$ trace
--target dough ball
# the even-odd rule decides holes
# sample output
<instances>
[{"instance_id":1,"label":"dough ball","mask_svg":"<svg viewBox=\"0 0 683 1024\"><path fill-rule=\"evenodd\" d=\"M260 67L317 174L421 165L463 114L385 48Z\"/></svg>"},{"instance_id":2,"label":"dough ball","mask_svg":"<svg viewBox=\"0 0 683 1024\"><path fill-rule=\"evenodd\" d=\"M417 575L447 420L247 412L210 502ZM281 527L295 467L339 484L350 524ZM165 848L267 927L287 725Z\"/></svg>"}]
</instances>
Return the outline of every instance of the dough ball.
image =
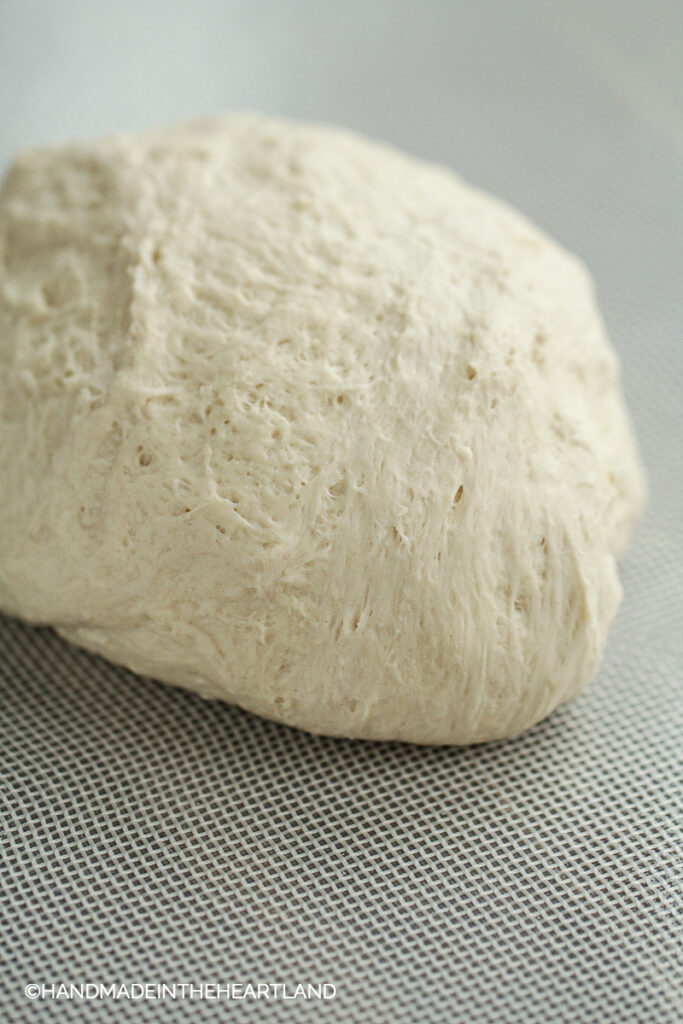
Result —
<instances>
[{"instance_id":1,"label":"dough ball","mask_svg":"<svg viewBox=\"0 0 683 1024\"><path fill-rule=\"evenodd\" d=\"M25 152L11 167L0 202L0 608L34 623L50 624L71 641L142 673L316 733L426 743L469 743L517 734L581 692L595 673L621 595L616 561L642 505L643 479L621 395L616 358L605 336L585 268L513 211L442 170L341 131L238 114L148 133Z\"/></svg>"}]
</instances>

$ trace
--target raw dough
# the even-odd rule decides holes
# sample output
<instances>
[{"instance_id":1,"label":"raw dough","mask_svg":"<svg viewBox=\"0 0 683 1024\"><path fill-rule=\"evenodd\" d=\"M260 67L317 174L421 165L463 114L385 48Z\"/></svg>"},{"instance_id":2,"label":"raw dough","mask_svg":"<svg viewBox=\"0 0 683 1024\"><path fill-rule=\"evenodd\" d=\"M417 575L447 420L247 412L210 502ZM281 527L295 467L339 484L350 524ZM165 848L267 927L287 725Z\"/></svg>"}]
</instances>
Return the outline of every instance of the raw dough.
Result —
<instances>
[{"instance_id":1,"label":"raw dough","mask_svg":"<svg viewBox=\"0 0 683 1024\"><path fill-rule=\"evenodd\" d=\"M344 132L235 114L150 133L25 152L12 166L0 199L0 608L32 622L53 624L63 636L134 670L317 733L429 743L467 743L517 734L581 692L595 673L620 596L616 562L642 505L643 481L620 391L617 362L604 333L586 270L516 213L442 170Z\"/></svg>"}]
</instances>

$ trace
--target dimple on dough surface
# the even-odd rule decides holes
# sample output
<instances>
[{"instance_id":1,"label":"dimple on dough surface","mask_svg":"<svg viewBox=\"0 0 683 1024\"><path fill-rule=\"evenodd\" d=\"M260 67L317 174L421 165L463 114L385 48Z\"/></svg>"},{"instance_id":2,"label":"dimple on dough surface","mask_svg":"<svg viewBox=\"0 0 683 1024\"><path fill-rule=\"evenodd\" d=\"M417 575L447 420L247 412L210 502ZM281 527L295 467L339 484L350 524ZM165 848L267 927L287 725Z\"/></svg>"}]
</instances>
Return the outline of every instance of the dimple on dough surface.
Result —
<instances>
[{"instance_id":1,"label":"dimple on dough surface","mask_svg":"<svg viewBox=\"0 0 683 1024\"><path fill-rule=\"evenodd\" d=\"M343 132L240 114L148 133L30 151L15 159L0 197L0 609L33 622L53 624L68 639L140 672L314 732L379 739L463 744L516 734L581 692L595 673L621 595L616 563L643 502L643 479L620 389L616 357L606 338L585 268L515 212L438 168Z\"/></svg>"}]
</instances>

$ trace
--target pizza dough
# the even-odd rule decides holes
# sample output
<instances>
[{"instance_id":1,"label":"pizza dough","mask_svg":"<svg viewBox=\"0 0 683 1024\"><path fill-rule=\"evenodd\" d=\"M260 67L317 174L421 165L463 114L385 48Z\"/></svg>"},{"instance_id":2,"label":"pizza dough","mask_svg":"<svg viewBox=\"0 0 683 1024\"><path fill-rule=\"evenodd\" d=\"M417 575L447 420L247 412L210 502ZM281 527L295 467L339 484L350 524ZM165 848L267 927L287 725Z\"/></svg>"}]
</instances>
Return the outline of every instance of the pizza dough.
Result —
<instances>
[{"instance_id":1,"label":"pizza dough","mask_svg":"<svg viewBox=\"0 0 683 1024\"><path fill-rule=\"evenodd\" d=\"M340 131L238 114L145 134L25 152L12 165L0 199L0 607L11 615L54 626L65 638L140 672L316 733L428 743L469 743L517 734L581 692L595 673L621 595L616 562L642 505L643 480L620 390L616 358L605 336L585 268L513 211L442 170Z\"/></svg>"}]
</instances>

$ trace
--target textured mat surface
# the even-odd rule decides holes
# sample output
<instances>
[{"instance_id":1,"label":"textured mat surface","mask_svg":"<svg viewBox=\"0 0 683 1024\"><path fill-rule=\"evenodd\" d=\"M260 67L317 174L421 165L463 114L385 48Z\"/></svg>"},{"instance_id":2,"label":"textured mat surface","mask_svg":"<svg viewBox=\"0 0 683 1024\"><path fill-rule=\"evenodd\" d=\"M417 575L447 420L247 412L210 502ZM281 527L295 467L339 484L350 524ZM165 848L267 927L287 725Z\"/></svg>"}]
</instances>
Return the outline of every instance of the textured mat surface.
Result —
<instances>
[{"instance_id":1,"label":"textured mat surface","mask_svg":"<svg viewBox=\"0 0 683 1024\"><path fill-rule=\"evenodd\" d=\"M682 1019L683 623L682 416L683 84L677 62L683 40L683 10L674 2L578 4L346 4L54 2L6 0L0 6L0 160L29 141L150 123L204 110L243 106L344 123L453 166L469 178L511 199L587 260L594 271L609 330L623 358L625 384L650 478L650 507L623 568L625 598L599 678L587 695L516 741L458 750L363 744L314 738L129 674L62 642L50 631L0 619L0 782L4 820L2 848L0 1018L10 1021L332 1021L353 1024L556 1024L672 1024ZM24 987L62 984L335 985L334 999L31 999Z\"/></svg>"}]
</instances>

